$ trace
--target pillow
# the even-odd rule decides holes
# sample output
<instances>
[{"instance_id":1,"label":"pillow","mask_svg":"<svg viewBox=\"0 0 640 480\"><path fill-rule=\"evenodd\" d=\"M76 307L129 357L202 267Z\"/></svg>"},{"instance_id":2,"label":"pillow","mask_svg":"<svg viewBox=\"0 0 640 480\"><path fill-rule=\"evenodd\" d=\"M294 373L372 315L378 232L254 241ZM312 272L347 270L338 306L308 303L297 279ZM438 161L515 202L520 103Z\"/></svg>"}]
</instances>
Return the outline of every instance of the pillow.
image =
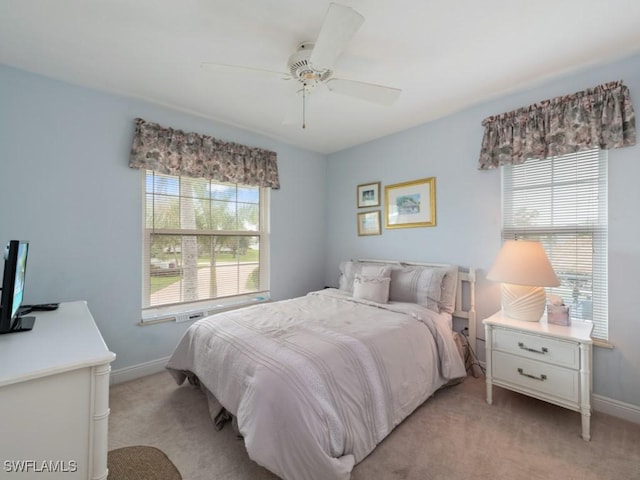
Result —
<instances>
[{"instance_id":1,"label":"pillow","mask_svg":"<svg viewBox=\"0 0 640 480\"><path fill-rule=\"evenodd\" d=\"M440 305L443 279L446 272L444 269L429 267L411 266L407 266L402 268L392 270L389 296L389 300L403 302L416 303L436 312L440 313Z\"/></svg>"},{"instance_id":2,"label":"pillow","mask_svg":"<svg viewBox=\"0 0 640 480\"><path fill-rule=\"evenodd\" d=\"M341 262L340 266L339 289L353 294L354 288L354 280L356 275L379 276L390 277L391 271L390 265L371 263L367 263L355 261L347 261Z\"/></svg>"},{"instance_id":3,"label":"pillow","mask_svg":"<svg viewBox=\"0 0 640 480\"><path fill-rule=\"evenodd\" d=\"M385 304L388 302L391 278L387 276L359 275L359 274L355 276L353 284L354 288L353 296L357 299L361 299L371 301L376 303Z\"/></svg>"},{"instance_id":4,"label":"pillow","mask_svg":"<svg viewBox=\"0 0 640 480\"><path fill-rule=\"evenodd\" d=\"M457 266L454 265L445 269L445 275L442 284L442 289L439 307L441 312L446 312L451 314L455 311L456 291L458 283L458 274L459 270Z\"/></svg>"},{"instance_id":5,"label":"pillow","mask_svg":"<svg viewBox=\"0 0 640 480\"><path fill-rule=\"evenodd\" d=\"M353 261L344 261L340 263L339 268L340 273L339 278L339 290L349 291L349 284L350 282L352 287L353 283L354 274L353 269Z\"/></svg>"}]
</instances>

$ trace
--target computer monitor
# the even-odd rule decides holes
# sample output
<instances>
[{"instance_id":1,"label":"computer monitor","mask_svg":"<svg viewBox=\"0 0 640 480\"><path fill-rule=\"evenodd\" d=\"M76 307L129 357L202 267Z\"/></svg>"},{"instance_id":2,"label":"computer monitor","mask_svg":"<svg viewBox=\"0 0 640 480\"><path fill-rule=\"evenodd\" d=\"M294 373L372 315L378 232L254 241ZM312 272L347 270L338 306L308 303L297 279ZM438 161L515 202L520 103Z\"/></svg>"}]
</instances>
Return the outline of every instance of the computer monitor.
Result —
<instances>
[{"instance_id":1,"label":"computer monitor","mask_svg":"<svg viewBox=\"0 0 640 480\"><path fill-rule=\"evenodd\" d=\"M25 241L11 240L6 247L4 257L5 261L4 266L4 271L0 304L0 334L32 330L35 319L34 317L20 317L19 311L22 304L24 292L26 268L29 247L29 243Z\"/></svg>"}]
</instances>

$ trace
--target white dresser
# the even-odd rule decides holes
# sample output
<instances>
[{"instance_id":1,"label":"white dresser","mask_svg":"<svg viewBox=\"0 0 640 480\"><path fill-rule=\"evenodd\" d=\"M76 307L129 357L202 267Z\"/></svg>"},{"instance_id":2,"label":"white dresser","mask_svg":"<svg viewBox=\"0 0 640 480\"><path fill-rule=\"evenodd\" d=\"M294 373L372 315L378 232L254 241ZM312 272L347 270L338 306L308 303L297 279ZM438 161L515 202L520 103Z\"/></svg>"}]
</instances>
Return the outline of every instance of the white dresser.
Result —
<instances>
[{"instance_id":1,"label":"white dresser","mask_svg":"<svg viewBox=\"0 0 640 480\"><path fill-rule=\"evenodd\" d=\"M85 302L61 303L57 310L48 312L34 312L36 320L32 331L0 335L0 477L63 479L107 479L107 441L109 406L109 386L110 364L115 358L115 354L109 351Z\"/></svg>"},{"instance_id":2,"label":"white dresser","mask_svg":"<svg viewBox=\"0 0 640 480\"><path fill-rule=\"evenodd\" d=\"M546 315L538 322L527 322L510 319L499 312L484 320L486 335L486 373L487 403L492 404L492 387L496 385L580 412L582 416L582 439L590 440L591 391L592 383L592 344L591 335L593 323L573 320L571 326L561 326L547 323Z\"/></svg>"}]
</instances>

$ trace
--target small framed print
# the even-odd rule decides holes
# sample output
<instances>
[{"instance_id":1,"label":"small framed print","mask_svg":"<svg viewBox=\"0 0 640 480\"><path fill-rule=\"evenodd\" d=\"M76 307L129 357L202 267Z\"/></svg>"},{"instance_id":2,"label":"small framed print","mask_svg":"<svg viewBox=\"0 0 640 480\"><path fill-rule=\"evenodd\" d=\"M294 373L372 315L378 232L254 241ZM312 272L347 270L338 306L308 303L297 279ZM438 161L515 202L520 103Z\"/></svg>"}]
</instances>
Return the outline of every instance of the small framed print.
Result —
<instances>
[{"instance_id":1,"label":"small framed print","mask_svg":"<svg viewBox=\"0 0 640 480\"><path fill-rule=\"evenodd\" d=\"M394 228L429 227L436 225L435 192L435 176L414 181L385 186L385 227L389 229Z\"/></svg>"},{"instance_id":2,"label":"small framed print","mask_svg":"<svg viewBox=\"0 0 640 480\"><path fill-rule=\"evenodd\" d=\"M377 211L361 212L357 214L357 218L358 236L381 235L381 210L375 210Z\"/></svg>"},{"instance_id":3,"label":"small framed print","mask_svg":"<svg viewBox=\"0 0 640 480\"><path fill-rule=\"evenodd\" d=\"M374 183L362 184L357 186L357 208L372 207L380 206L380 182L372 182Z\"/></svg>"}]
</instances>

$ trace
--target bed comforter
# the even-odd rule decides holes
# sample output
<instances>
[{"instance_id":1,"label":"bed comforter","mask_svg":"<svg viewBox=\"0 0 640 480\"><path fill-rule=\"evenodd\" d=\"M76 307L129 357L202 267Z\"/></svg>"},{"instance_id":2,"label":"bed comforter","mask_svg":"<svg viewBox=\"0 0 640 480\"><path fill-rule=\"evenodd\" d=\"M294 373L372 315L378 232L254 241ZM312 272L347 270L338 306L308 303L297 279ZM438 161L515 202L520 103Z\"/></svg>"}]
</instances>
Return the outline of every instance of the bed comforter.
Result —
<instances>
[{"instance_id":1,"label":"bed comforter","mask_svg":"<svg viewBox=\"0 0 640 480\"><path fill-rule=\"evenodd\" d=\"M229 412L235 415L249 455L255 461L286 480L347 480L355 464L364 459L390 431L448 380L465 376L465 369L452 337L448 319L415 304L393 303L382 305L355 299L339 290L325 289L299 298L255 306L212 316L194 323L183 336L166 366L180 385L188 372L192 372Z\"/></svg>"}]
</instances>

